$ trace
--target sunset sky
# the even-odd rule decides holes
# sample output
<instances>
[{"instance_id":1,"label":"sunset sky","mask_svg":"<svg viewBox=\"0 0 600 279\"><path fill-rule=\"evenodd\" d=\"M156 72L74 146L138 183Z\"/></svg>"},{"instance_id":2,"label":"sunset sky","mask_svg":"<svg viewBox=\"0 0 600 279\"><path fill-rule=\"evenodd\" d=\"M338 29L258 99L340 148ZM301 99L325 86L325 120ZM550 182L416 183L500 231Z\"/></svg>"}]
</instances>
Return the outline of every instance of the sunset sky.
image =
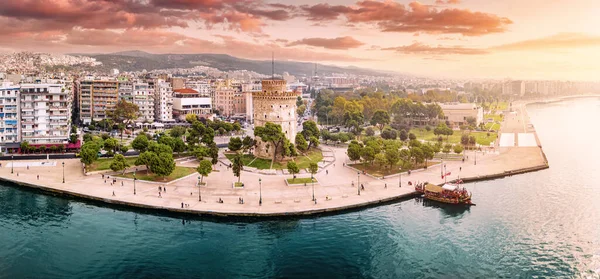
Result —
<instances>
[{"instance_id":1,"label":"sunset sky","mask_svg":"<svg viewBox=\"0 0 600 279\"><path fill-rule=\"evenodd\" d=\"M419 2L414 1L340 0L129 0L2 0L0 6L0 51L4 52L24 50L57 53L88 53L142 50L154 53L224 53L248 59L269 59L273 50L278 59L358 66L433 77L466 78L505 78L579 80L600 80L600 4L599 0L430 0Z\"/></svg>"}]
</instances>

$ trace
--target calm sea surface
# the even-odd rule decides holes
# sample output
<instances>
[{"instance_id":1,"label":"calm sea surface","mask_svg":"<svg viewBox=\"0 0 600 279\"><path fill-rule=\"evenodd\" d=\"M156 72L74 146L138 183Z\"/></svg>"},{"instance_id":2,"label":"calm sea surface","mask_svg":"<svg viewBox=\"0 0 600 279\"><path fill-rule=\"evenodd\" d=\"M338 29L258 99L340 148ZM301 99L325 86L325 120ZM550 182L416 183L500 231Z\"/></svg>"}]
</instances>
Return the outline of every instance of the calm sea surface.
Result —
<instances>
[{"instance_id":1,"label":"calm sea surface","mask_svg":"<svg viewBox=\"0 0 600 279\"><path fill-rule=\"evenodd\" d=\"M551 166L548 170L497 180L466 185L473 193L477 206L469 209L454 209L414 200L333 216L291 220L233 220L191 219L110 208L0 185L0 277L7 278L257 278L271 277L366 278L466 278L597 277L600 272L600 154L600 98L588 98L543 105L529 105L529 114L536 127Z\"/></svg>"}]
</instances>

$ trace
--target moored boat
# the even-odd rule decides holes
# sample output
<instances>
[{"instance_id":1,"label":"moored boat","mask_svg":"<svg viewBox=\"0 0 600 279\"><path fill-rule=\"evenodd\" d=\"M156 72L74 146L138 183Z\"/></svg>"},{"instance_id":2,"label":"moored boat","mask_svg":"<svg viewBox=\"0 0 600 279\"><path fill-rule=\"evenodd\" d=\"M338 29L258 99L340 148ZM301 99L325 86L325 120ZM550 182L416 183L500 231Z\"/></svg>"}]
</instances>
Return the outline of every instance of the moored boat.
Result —
<instances>
[{"instance_id":1,"label":"moored boat","mask_svg":"<svg viewBox=\"0 0 600 279\"><path fill-rule=\"evenodd\" d=\"M474 205L471 201L472 194L465 189L460 187L459 184L452 184L448 183L441 186L436 185L428 183L421 183L415 185L415 190L420 193L423 193L423 197L429 200L450 204Z\"/></svg>"}]
</instances>

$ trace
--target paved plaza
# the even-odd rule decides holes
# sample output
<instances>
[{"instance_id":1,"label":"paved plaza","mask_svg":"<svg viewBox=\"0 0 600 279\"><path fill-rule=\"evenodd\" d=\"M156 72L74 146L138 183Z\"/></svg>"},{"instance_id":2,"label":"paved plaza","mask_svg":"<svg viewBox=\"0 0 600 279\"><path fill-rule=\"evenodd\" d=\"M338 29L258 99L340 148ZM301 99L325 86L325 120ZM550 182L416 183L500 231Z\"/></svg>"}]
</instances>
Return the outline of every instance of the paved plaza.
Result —
<instances>
[{"instance_id":1,"label":"paved plaza","mask_svg":"<svg viewBox=\"0 0 600 279\"><path fill-rule=\"evenodd\" d=\"M319 182L314 185L314 193L317 203L312 201L313 185L288 186L285 181L291 175L271 175L249 172L242 172L241 182L246 186L242 189L235 189L232 184L237 181L230 169L220 163L215 166L215 171L203 179L208 185L197 188L198 175L197 174L166 184L136 181L134 194L134 181L126 179L119 179L111 186L111 178L105 181L100 174L84 175L82 163L77 159L44 161L46 160L22 161L16 162L13 174L9 162L3 160L0 175L4 179L38 185L80 196L88 197L107 202L196 213L235 215L275 215L304 214L343 209L392 200L412 194L415 189L408 186L408 182L428 182L438 184L443 183L441 163L426 170L413 171L411 175L393 176L381 179L359 174L354 170L345 166L347 161L346 148L326 147L325 156L336 160L321 166L326 166L315 176ZM459 161L444 162L446 171L451 173L447 179L472 178L546 165L540 147L505 147L497 146L497 150L492 149L481 152L467 151L465 162ZM515 117L506 117L502 132L517 134L527 132L524 110L519 109ZM192 159L178 162L179 166L196 167L198 162ZM358 195L358 187L362 183L366 189ZM62 183L63 175L63 163L64 162L65 183ZM159 186L167 189L159 194ZM310 174L302 174L297 177L310 177ZM240 198L244 199L244 204L239 203ZM526 142L532 142L530 136ZM258 204L262 196L262 205ZM22 167L29 165L29 169ZM221 199L223 203L216 202Z\"/></svg>"}]
</instances>

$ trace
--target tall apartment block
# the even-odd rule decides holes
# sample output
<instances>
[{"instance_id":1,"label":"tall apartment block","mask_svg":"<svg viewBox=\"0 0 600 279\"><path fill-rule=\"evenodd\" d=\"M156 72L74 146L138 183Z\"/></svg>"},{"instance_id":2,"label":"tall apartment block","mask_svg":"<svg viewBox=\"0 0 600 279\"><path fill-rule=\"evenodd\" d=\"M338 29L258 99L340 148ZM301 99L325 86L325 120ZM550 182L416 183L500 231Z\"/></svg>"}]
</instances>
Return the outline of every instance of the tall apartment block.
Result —
<instances>
[{"instance_id":1,"label":"tall apartment block","mask_svg":"<svg viewBox=\"0 0 600 279\"><path fill-rule=\"evenodd\" d=\"M86 79L77 82L76 88L78 97L79 117L83 124L90 124L92 120L97 121L108 118L109 116L109 112L113 110L118 101L119 91L118 82L115 80L93 80Z\"/></svg>"},{"instance_id":2,"label":"tall apartment block","mask_svg":"<svg viewBox=\"0 0 600 279\"><path fill-rule=\"evenodd\" d=\"M12 144L20 143L19 114L19 93L20 87L9 82L0 83L0 152L4 152Z\"/></svg>"},{"instance_id":3,"label":"tall apartment block","mask_svg":"<svg viewBox=\"0 0 600 279\"><path fill-rule=\"evenodd\" d=\"M133 82L133 103L138 105L139 109L140 117L137 121L144 121L153 122L155 121L155 117L154 88L154 83L142 82Z\"/></svg>"},{"instance_id":4,"label":"tall apartment block","mask_svg":"<svg viewBox=\"0 0 600 279\"><path fill-rule=\"evenodd\" d=\"M21 129L22 141L26 141L34 145L65 144L68 142L71 125L70 119L71 115L71 92L65 88L64 84L21 84L20 91L20 105Z\"/></svg>"},{"instance_id":5,"label":"tall apartment block","mask_svg":"<svg viewBox=\"0 0 600 279\"><path fill-rule=\"evenodd\" d=\"M158 80L155 84L155 99L154 97L155 105L155 120L159 122L170 122L174 121L173 116L173 91L170 83L163 80Z\"/></svg>"}]
</instances>

